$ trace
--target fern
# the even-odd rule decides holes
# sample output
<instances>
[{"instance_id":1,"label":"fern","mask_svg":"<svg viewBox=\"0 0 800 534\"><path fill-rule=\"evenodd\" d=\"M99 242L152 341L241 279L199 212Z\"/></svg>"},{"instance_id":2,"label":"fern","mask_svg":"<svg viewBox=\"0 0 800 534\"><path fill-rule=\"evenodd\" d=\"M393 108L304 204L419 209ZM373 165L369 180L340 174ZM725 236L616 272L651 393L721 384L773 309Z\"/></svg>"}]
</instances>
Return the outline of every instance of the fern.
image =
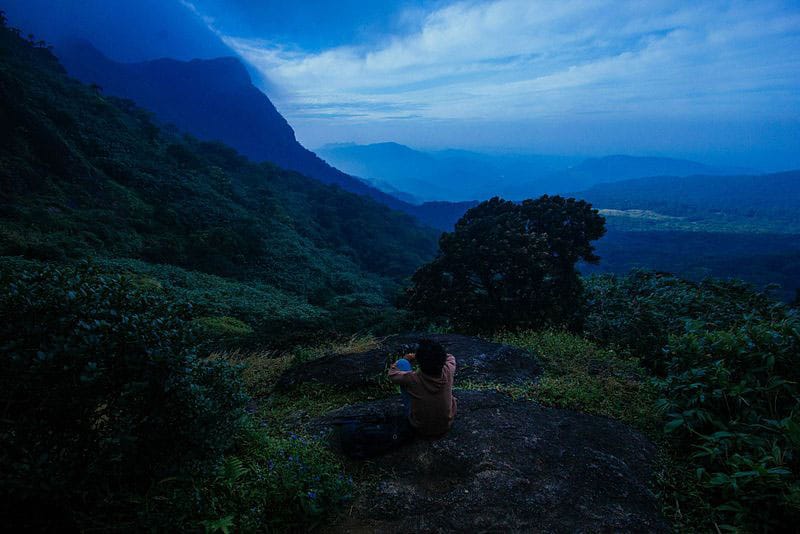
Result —
<instances>
[{"instance_id":1,"label":"fern","mask_svg":"<svg viewBox=\"0 0 800 534\"><path fill-rule=\"evenodd\" d=\"M220 531L224 534L229 534L234 526L234 515L230 515L214 520L201 521L207 534L215 533Z\"/></svg>"},{"instance_id":2,"label":"fern","mask_svg":"<svg viewBox=\"0 0 800 534\"><path fill-rule=\"evenodd\" d=\"M220 467L219 480L230 489L243 477L248 473L248 469L240 458L233 456L227 456Z\"/></svg>"}]
</instances>

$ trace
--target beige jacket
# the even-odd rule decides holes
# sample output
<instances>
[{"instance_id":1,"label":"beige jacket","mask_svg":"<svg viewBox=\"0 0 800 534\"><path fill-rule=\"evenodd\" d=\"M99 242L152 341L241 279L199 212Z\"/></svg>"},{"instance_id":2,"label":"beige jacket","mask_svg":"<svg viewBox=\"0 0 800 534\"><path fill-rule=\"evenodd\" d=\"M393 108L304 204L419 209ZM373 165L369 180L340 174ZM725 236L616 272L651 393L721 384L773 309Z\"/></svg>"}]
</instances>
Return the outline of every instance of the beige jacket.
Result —
<instances>
[{"instance_id":1,"label":"beige jacket","mask_svg":"<svg viewBox=\"0 0 800 534\"><path fill-rule=\"evenodd\" d=\"M454 355L448 355L440 377L432 377L419 371L401 371L396 368L396 364L392 365L388 372L389 379L394 383L405 388L412 397L410 422L420 434L428 436L437 436L446 433L451 426L457 411L457 400L452 394L453 383L456 366Z\"/></svg>"}]
</instances>

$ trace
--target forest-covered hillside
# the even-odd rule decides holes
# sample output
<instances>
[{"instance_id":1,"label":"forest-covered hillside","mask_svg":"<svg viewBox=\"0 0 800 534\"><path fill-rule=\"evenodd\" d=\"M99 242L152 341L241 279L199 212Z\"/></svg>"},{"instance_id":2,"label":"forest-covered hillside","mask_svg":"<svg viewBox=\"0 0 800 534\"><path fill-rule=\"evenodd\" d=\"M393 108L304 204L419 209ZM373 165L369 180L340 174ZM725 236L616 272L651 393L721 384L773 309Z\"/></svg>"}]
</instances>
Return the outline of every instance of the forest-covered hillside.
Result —
<instances>
[{"instance_id":1,"label":"forest-covered hillside","mask_svg":"<svg viewBox=\"0 0 800 534\"><path fill-rule=\"evenodd\" d=\"M130 99L151 112L159 123L175 126L205 141L221 141L256 162L269 161L283 168L296 171L325 183L337 185L348 191L367 196L392 208L408 211L410 205L373 187L361 180L332 167L298 142L294 131L265 94L254 85L244 64L236 57L182 61L168 58L132 63L116 62L105 56L88 41L68 39L58 44L55 53L70 75L87 84L98 84L105 94Z\"/></svg>"},{"instance_id":2,"label":"forest-covered hillside","mask_svg":"<svg viewBox=\"0 0 800 534\"><path fill-rule=\"evenodd\" d=\"M43 43L33 45L5 27L0 35L0 162L0 254L35 260L65 260L97 257L107 270L133 272L154 284L198 291L202 286L209 316L232 316L266 337L272 333L263 316L291 316L299 326L309 321L318 330L333 320L329 310L343 310L350 321L349 308L378 310L391 302L403 279L433 254L437 233L374 201L266 163L254 164L227 146L160 129L148 112L127 101L105 96L100 89L70 79ZM277 314L258 313L259 305Z\"/></svg>"}]
</instances>

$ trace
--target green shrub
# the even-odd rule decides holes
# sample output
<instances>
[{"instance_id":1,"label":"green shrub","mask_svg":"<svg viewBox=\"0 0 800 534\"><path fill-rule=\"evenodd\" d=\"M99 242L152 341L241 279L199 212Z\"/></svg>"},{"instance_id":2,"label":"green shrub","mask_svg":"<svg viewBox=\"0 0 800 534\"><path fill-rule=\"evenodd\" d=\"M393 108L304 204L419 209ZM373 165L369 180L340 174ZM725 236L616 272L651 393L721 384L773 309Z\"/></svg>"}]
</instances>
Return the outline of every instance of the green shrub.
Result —
<instances>
[{"instance_id":1,"label":"green shrub","mask_svg":"<svg viewBox=\"0 0 800 534\"><path fill-rule=\"evenodd\" d=\"M705 498L714 507L716 523L759 531L779 530L800 521L800 388L800 320L792 315L783 320L772 321L750 315L737 329L708 331L700 324L691 325L688 333L671 341L667 353L671 358L667 377L663 380L664 398L659 402L667 415L666 431L672 434L690 457Z\"/></svg>"},{"instance_id":2,"label":"green shrub","mask_svg":"<svg viewBox=\"0 0 800 534\"><path fill-rule=\"evenodd\" d=\"M85 263L75 268L46 266L21 270L8 267L0 273L0 387L4 412L0 421L0 468L3 474L0 493L7 523L16 521L40 528L88 526L125 525L141 512L136 496L146 493L156 481L169 477L197 476L214 471L242 424L246 399L234 369L222 361L202 360L193 349L194 338L189 328L190 307L176 305L155 294L142 291L140 285L123 276L99 274L91 265ZM44 513L18 517L12 513L37 505Z\"/></svg>"},{"instance_id":3,"label":"green shrub","mask_svg":"<svg viewBox=\"0 0 800 534\"><path fill-rule=\"evenodd\" d=\"M697 284L666 273L635 270L626 276L606 275L591 276L585 280L588 312L584 327L586 337L604 345L628 352L641 359L646 367L660 374L665 372L666 361L662 352L670 336L683 334L687 320L700 321L707 329L726 329L741 324L745 314L753 313L763 317L776 318L785 315L785 308L743 282L736 280L725 281L709 279Z\"/></svg>"},{"instance_id":4,"label":"green shrub","mask_svg":"<svg viewBox=\"0 0 800 534\"><path fill-rule=\"evenodd\" d=\"M243 532L308 529L318 524L352 498L353 480L343 474L342 467L333 455L318 442L292 434L286 437L269 436L266 432L251 427L242 437L238 454L226 457L214 477L198 488L205 517L202 522L208 531L222 530L224 524L230 529Z\"/></svg>"}]
</instances>

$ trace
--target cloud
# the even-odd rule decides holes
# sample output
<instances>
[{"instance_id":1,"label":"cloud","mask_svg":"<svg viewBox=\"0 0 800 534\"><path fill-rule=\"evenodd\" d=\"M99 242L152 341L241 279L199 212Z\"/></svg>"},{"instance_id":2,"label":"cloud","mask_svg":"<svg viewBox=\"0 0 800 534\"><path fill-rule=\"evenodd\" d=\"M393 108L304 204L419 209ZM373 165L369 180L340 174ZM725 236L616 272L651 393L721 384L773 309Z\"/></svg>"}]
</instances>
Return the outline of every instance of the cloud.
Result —
<instances>
[{"instance_id":1,"label":"cloud","mask_svg":"<svg viewBox=\"0 0 800 534\"><path fill-rule=\"evenodd\" d=\"M744 114L798 115L800 104L800 13L780 3L680 2L556 1L502 0L487 2L457 2L426 14L415 28L402 35L388 35L378 43L351 44L311 53L263 40L221 35L224 42L284 92L280 107L292 118L309 114L375 120L391 118L401 110L428 119L514 119L571 114L651 115Z\"/></svg>"}]
</instances>

